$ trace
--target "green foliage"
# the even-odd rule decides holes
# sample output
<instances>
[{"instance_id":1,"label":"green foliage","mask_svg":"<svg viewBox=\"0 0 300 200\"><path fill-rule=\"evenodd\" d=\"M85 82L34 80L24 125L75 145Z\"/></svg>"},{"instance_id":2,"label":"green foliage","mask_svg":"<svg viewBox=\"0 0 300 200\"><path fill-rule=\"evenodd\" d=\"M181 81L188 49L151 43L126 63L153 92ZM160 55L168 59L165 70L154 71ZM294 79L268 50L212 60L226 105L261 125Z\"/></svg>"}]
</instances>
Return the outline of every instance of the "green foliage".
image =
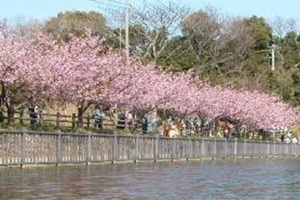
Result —
<instances>
[{"instance_id":1,"label":"green foliage","mask_svg":"<svg viewBox=\"0 0 300 200\"><path fill-rule=\"evenodd\" d=\"M280 57L281 55L284 62L283 64L284 68L288 69L299 66L300 60L300 55L299 57L300 49L300 41L299 36L297 33L293 32L287 32L283 39L282 37L279 43L280 47Z\"/></svg>"},{"instance_id":2,"label":"green foliage","mask_svg":"<svg viewBox=\"0 0 300 200\"><path fill-rule=\"evenodd\" d=\"M196 56L192 50L190 48L187 39L184 37L179 36L171 39L171 40L167 46L161 54L158 59L157 64L164 66L168 66L165 68L175 71L184 71L188 70L196 65Z\"/></svg>"},{"instance_id":3,"label":"green foliage","mask_svg":"<svg viewBox=\"0 0 300 200\"><path fill-rule=\"evenodd\" d=\"M88 12L80 11L68 11L64 13L60 13L56 16L47 21L44 27L44 31L63 41L68 41L71 34L79 37L85 34L86 30L90 30L93 35L97 35L104 36L106 28L106 20L102 14L97 12L92 11Z\"/></svg>"},{"instance_id":4,"label":"green foliage","mask_svg":"<svg viewBox=\"0 0 300 200\"><path fill-rule=\"evenodd\" d=\"M256 50L260 50L267 49L270 44L270 43L272 40L272 29L270 26L263 17L254 16L244 19L244 21L250 29L252 33L252 35L255 40L255 48Z\"/></svg>"}]
</instances>

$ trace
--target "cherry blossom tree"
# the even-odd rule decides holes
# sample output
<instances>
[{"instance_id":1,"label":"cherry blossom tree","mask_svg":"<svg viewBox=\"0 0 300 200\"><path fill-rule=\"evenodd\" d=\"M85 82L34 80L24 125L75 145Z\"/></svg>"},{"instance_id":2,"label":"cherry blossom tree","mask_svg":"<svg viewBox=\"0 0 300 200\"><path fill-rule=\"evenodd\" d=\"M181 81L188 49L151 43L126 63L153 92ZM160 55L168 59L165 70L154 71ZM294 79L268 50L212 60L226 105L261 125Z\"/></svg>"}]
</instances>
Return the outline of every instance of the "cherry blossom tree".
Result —
<instances>
[{"instance_id":1,"label":"cherry blossom tree","mask_svg":"<svg viewBox=\"0 0 300 200\"><path fill-rule=\"evenodd\" d=\"M20 40L16 41L4 37L0 38L0 68L1 98L0 105L4 104L6 97L16 96L17 92L11 89L21 85L26 91L21 95L33 97L40 100L54 100L64 104L71 103L77 106L79 120L91 104L107 104L122 109L138 110L145 112L153 110L171 110L184 116L199 112L203 116L212 119L222 116L228 116L240 120L253 129L270 128L277 126L292 126L300 121L299 111L285 103L277 96L246 90L237 90L233 88L226 88L219 86L213 86L203 80L192 78L190 73L172 73L164 71L154 64L144 64L132 58L131 62L127 62L123 53L104 48L101 38L92 36L88 33L83 37L73 37L67 42L58 42L47 36L41 34L33 41Z\"/></svg>"},{"instance_id":2,"label":"cherry blossom tree","mask_svg":"<svg viewBox=\"0 0 300 200\"><path fill-rule=\"evenodd\" d=\"M31 69L32 63L35 62L37 54L34 52L32 43L28 41L23 39L15 40L10 37L6 37L6 34L1 34L0 39L0 89L1 87L0 96L0 109L5 105L8 112L9 119L13 118L14 109L20 107L26 103L29 97L28 94L30 90L28 80L27 82L27 77L29 77L32 72Z\"/></svg>"},{"instance_id":3,"label":"cherry blossom tree","mask_svg":"<svg viewBox=\"0 0 300 200\"><path fill-rule=\"evenodd\" d=\"M93 37L89 33L84 38L72 37L71 40L66 43L59 43L52 39L43 35L38 38L37 43L37 49L40 49L40 55L34 66L35 75L30 78L37 91L41 91L42 94L53 100L63 103L71 103L76 105L78 109L78 116L80 120L85 111L94 103L100 103L105 100L106 96L105 96L109 83L115 79L122 71L125 61L123 56L116 52L112 52L105 49L103 47L101 39L97 37Z\"/></svg>"},{"instance_id":4,"label":"cherry blossom tree","mask_svg":"<svg viewBox=\"0 0 300 200\"><path fill-rule=\"evenodd\" d=\"M202 100L204 107L208 107L211 109L206 109L207 115L213 118L221 116L229 116L240 120L254 130L272 128L280 126L292 126L300 121L300 114L298 110L285 103L278 97L273 95L245 90L238 91L234 89L230 88L223 88L218 86L216 87L203 87L201 92L206 98Z\"/></svg>"}]
</instances>

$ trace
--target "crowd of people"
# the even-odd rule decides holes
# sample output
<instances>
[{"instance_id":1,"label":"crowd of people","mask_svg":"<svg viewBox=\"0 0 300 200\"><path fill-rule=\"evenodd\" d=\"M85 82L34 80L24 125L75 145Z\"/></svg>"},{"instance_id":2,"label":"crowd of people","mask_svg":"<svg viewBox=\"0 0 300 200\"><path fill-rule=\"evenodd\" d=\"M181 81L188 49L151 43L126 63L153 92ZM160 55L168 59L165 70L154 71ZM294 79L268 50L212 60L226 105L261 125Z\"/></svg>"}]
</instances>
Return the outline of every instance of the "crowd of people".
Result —
<instances>
[{"instance_id":1,"label":"crowd of people","mask_svg":"<svg viewBox=\"0 0 300 200\"><path fill-rule=\"evenodd\" d=\"M110 120L114 121L117 129L126 129L133 130L140 129L142 134L158 134L170 137L176 137L180 135L202 134L205 136L211 136L213 131L212 132L213 125L212 121L200 119L200 118L191 116L182 118L174 115L169 115L164 119L158 115L156 111L150 112L146 114L137 113L130 111L119 111L107 109L101 109L101 107L97 106L94 111L93 117L94 121L94 127L98 129L103 128L103 124L106 120Z\"/></svg>"},{"instance_id":2,"label":"crowd of people","mask_svg":"<svg viewBox=\"0 0 300 200\"><path fill-rule=\"evenodd\" d=\"M145 114L138 114L131 111L113 111L115 118L117 129L139 130L140 133L152 135L157 134L169 137L177 137L181 135L185 136L194 134L209 138L221 138L230 139L239 137L243 134L247 137L255 139L259 137L264 140L270 138L274 131L273 132L269 130L257 131L256 137L254 132L249 131L245 125L236 120L225 117L213 120L202 119L196 116L190 116L182 118L170 115L163 119L156 112L152 112ZM105 119L109 120L104 111L97 107L94 114L95 128L103 128L103 122ZM287 143L298 143L298 139L289 132L288 134L283 134L287 130L276 130L276 135L282 134L281 141Z\"/></svg>"},{"instance_id":3,"label":"crowd of people","mask_svg":"<svg viewBox=\"0 0 300 200\"><path fill-rule=\"evenodd\" d=\"M92 116L92 124L95 129L103 129L107 121L114 121L114 125L116 129L125 130L129 130L133 132L137 132L150 135L157 134L169 137L177 137L181 135L185 136L194 134L210 138L224 138L228 139L236 137L240 137L241 133L251 132L239 122L239 121L224 117L219 119L211 120L199 118L198 116L193 116L181 117L170 114L162 116L156 111L145 113L138 113L127 110L118 110L106 108L99 106L95 106ZM299 143L297 138L289 131L285 128L277 128L277 129L258 131L258 135L265 139L275 133L277 135L281 135L280 141L287 143ZM37 104L28 105L30 120L30 125L36 125L41 123L41 110ZM110 130L113 127L109 127Z\"/></svg>"}]
</instances>

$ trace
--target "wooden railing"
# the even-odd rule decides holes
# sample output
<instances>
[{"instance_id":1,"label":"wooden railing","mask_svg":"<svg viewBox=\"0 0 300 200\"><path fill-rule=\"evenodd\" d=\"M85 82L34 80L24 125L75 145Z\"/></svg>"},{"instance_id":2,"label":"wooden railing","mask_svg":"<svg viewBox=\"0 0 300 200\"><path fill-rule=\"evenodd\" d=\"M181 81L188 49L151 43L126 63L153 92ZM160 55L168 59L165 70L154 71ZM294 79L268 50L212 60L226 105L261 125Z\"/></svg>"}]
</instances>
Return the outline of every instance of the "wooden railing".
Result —
<instances>
[{"instance_id":1,"label":"wooden railing","mask_svg":"<svg viewBox=\"0 0 300 200\"><path fill-rule=\"evenodd\" d=\"M8 116L6 111L3 113L2 120L0 120L0 123L5 124L19 124L22 126L33 125L37 125L42 127L46 127L67 128L75 128L79 127L84 128L93 128L95 124L95 121L93 117L89 115L85 115L80 117L74 113L71 115L67 115L59 113L61 112L54 113L56 114L50 113L40 113L39 115L39 119L36 123L34 118L30 117L31 112L23 112L15 111L13 115L14 116ZM108 130L112 130L116 129L117 125L119 127L124 127L124 121L125 120L115 120L119 122L123 122L123 123L119 124L117 124L112 118L108 117L106 117L103 121L103 129ZM141 125L137 123L138 127Z\"/></svg>"},{"instance_id":2,"label":"wooden railing","mask_svg":"<svg viewBox=\"0 0 300 200\"><path fill-rule=\"evenodd\" d=\"M300 156L300 145L266 141L232 140L215 140L200 138L182 138L174 139L157 136L131 136L104 134L105 135L95 134L82 134L54 132L8 131L0 131L0 165L4 166L17 165L47 164L84 163L110 162L129 161L150 160L155 161L160 160L193 159L197 159L254 157Z\"/></svg>"}]
</instances>

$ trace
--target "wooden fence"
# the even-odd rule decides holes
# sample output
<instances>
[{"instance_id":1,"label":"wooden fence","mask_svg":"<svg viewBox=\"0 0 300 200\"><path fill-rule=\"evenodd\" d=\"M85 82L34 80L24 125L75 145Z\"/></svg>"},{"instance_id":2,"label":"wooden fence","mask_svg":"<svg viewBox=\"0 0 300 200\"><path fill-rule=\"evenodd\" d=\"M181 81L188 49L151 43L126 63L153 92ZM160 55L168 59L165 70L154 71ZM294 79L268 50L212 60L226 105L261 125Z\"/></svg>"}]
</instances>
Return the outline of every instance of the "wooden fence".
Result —
<instances>
[{"instance_id":1,"label":"wooden fence","mask_svg":"<svg viewBox=\"0 0 300 200\"><path fill-rule=\"evenodd\" d=\"M0 123L9 124L17 124L24 125L24 126L33 124L38 125L44 127L69 128L75 128L79 127L84 128L93 128L95 124L95 122L94 118L90 115L85 115L81 117L80 117L74 113L71 115L66 115L59 112L55 113L41 113L39 114L39 118L36 123L35 119L29 116L34 112L25 112L16 111L10 116L7 115L7 111L6 111L1 113L3 114L1 121L0 119ZM116 129L117 125L119 127L125 126L121 124L124 124L124 120L118 120L118 122L123 122L123 123L119 124L116 124L113 119L106 117L103 121L103 129L108 130L112 130Z\"/></svg>"},{"instance_id":2,"label":"wooden fence","mask_svg":"<svg viewBox=\"0 0 300 200\"><path fill-rule=\"evenodd\" d=\"M187 138L174 139L157 136L135 136L87 134L38 132L20 131L0 131L0 165L4 166L19 165L51 164L84 163L88 164L92 163L107 162L131 161L150 160L154 161L161 160L191 159L220 158L259 157L299 156L300 152L300 144L290 144L266 141L249 141L245 140L241 141L235 140L230 141L224 140L199 139Z\"/></svg>"}]
</instances>

